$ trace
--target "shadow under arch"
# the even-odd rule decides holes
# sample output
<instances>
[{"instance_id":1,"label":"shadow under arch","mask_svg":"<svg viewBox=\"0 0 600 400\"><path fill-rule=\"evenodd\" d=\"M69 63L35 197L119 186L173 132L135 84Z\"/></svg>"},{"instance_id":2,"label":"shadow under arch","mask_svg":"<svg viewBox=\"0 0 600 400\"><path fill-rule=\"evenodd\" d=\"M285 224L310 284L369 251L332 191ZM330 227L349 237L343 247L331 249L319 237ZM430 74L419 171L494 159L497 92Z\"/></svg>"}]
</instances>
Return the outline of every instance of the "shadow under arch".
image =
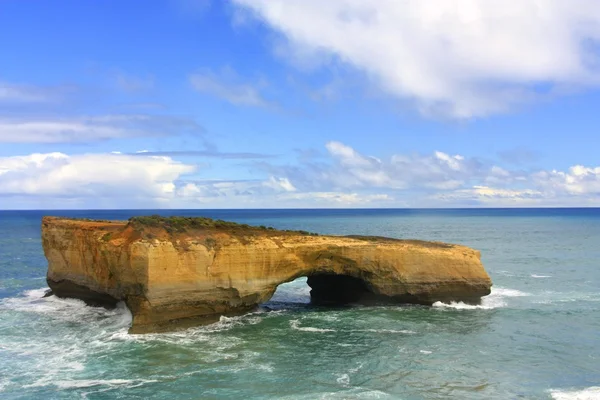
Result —
<instances>
[{"instance_id":1,"label":"shadow under arch","mask_svg":"<svg viewBox=\"0 0 600 400\"><path fill-rule=\"evenodd\" d=\"M377 293L375 289L371 287L368 280L350 273L320 272L312 271L310 272L294 276L278 285L272 297L261 304L274 303L302 304L314 306L331 306L335 307L355 304L360 305L418 304L425 305L430 305L431 303L421 301L414 296L408 294L400 296L388 296Z\"/></svg>"}]
</instances>

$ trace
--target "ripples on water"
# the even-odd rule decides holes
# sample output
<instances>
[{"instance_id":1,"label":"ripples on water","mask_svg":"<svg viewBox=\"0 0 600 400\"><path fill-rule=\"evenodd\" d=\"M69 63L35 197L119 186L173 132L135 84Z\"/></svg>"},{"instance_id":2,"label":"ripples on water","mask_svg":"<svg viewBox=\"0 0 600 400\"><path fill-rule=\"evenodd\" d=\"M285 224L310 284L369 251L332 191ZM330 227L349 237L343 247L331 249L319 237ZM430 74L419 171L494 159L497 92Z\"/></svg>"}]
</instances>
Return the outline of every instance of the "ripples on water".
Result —
<instances>
[{"instance_id":1,"label":"ripples on water","mask_svg":"<svg viewBox=\"0 0 600 400\"><path fill-rule=\"evenodd\" d=\"M380 230L393 237L393 229L413 231L415 237L426 238L428 230L437 232L437 239L463 243L483 250L484 262L496 285L480 306L437 303L432 307L412 306L351 307L336 309L311 307L305 278L281 286L272 300L256 311L240 317L222 318L218 323L177 332L145 335L127 335L132 316L123 304L113 310L88 307L76 299L42 298L45 265L38 238L39 220L25 218L31 228L0 235L0 362L0 398L112 399L116 397L169 399L173 398L394 399L442 399L450 397L464 399L600 399L600 332L597 240L574 240L573 233L581 230L581 221L510 217L482 225L481 216L461 219L451 216L365 218L361 217L328 218L340 234L345 223L353 233L374 234ZM310 230L311 218L296 220L293 216L244 221ZM524 226L543 232L528 238L527 242L512 240ZM600 239L600 220L594 224L586 223L586 238ZM576 242L577 251L569 251L568 240ZM320 215L313 223L322 227L324 217Z\"/></svg>"}]
</instances>

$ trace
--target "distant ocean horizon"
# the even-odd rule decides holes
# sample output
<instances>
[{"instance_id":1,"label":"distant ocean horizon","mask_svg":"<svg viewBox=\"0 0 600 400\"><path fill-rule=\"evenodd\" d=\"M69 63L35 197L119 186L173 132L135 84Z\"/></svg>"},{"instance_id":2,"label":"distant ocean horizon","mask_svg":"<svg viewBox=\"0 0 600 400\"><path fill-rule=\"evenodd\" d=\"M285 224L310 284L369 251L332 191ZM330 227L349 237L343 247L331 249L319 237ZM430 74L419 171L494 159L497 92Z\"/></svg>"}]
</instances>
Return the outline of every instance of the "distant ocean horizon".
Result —
<instances>
[{"instance_id":1,"label":"distant ocean horizon","mask_svg":"<svg viewBox=\"0 0 600 400\"><path fill-rule=\"evenodd\" d=\"M261 209L0 210L0 398L97 399L127 398L334 399L598 399L600 394L600 207L556 207L552 208L352 208ZM127 335L132 316L123 304L113 311L89 307L74 299L43 298L47 265L41 248L40 221L44 214L77 218L125 220L131 216L152 214L202 216L245 223L339 235L360 234L461 243L481 251L482 260L494 283L492 293L478 306L456 303L436 303L433 307L415 306L356 307L324 309L311 307L305 277L280 286L273 298L254 312L236 318L222 318L216 324L170 333L146 335Z\"/></svg>"}]
</instances>

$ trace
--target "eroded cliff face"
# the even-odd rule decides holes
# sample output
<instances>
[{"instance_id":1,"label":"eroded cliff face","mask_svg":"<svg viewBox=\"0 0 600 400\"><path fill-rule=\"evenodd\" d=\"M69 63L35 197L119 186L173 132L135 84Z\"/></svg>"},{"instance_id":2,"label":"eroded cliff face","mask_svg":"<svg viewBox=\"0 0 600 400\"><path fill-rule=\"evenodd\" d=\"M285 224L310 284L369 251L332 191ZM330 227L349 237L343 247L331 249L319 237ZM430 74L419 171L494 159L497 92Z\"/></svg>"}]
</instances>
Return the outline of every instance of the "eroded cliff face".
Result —
<instances>
[{"instance_id":1,"label":"eroded cliff face","mask_svg":"<svg viewBox=\"0 0 600 400\"><path fill-rule=\"evenodd\" d=\"M278 285L307 275L313 301L325 303L373 301L383 300L404 303L431 304L436 301L462 301L475 303L490 292L491 280L481 264L479 252L464 246L432 242L410 241L371 237L314 236L296 232L285 232L230 224L226 226L180 226L176 229L158 224L151 226L138 223L78 220L44 217L42 223L43 248L48 261L48 283L56 296L80 298L93 305L113 306L117 301L125 301L133 314L132 333L150 332L218 320L219 316L243 313L270 299Z\"/></svg>"}]
</instances>

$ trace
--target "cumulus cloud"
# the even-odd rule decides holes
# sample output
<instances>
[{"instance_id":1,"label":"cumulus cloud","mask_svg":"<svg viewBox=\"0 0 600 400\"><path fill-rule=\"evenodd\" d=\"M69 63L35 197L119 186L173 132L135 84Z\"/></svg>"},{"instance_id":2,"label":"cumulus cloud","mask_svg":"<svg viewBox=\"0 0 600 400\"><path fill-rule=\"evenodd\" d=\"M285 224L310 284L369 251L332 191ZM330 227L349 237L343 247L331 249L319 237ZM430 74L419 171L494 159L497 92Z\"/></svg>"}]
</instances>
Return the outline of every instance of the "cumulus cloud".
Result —
<instances>
[{"instance_id":1,"label":"cumulus cloud","mask_svg":"<svg viewBox=\"0 0 600 400\"><path fill-rule=\"evenodd\" d=\"M486 186L476 186L469 189L462 189L436 194L430 197L436 200L448 203L454 203L475 202L479 204L496 206L503 205L524 206L542 202L548 198L541 192L537 190L527 189L517 190L519 189L510 189L494 188Z\"/></svg>"},{"instance_id":2,"label":"cumulus cloud","mask_svg":"<svg viewBox=\"0 0 600 400\"><path fill-rule=\"evenodd\" d=\"M178 191L178 195L183 198L192 199L201 202L207 202L214 201L217 197L220 201L235 200L239 200L244 203L255 202L258 200L274 200L279 194L283 193L294 192L296 189L287 178L277 178L271 175L268 179L264 180L259 179L255 180L226 180L204 181L190 181L185 183Z\"/></svg>"},{"instance_id":3,"label":"cumulus cloud","mask_svg":"<svg viewBox=\"0 0 600 400\"><path fill-rule=\"evenodd\" d=\"M526 171L509 169L473 158L436 151L431 154L396 154L387 159L365 155L344 143L332 141L326 144L330 162L303 160L301 165L291 166L276 166L265 163L258 165L279 179L286 178L296 190L286 197L302 198L307 193L325 193L333 190L337 193L357 193L365 202L371 194L373 200L389 200L390 204L414 206L479 205L497 206L554 205L600 205L600 167L573 166L566 171L548 170ZM383 193L387 198L380 197Z\"/></svg>"},{"instance_id":4,"label":"cumulus cloud","mask_svg":"<svg viewBox=\"0 0 600 400\"><path fill-rule=\"evenodd\" d=\"M467 159L460 155L450 155L443 152L437 151L429 155L415 154L396 154L386 161L376 157L364 155L347 145L340 142L333 141L326 144L330 162L305 162L301 167L293 166L286 166L278 168L267 167L269 172L276 175L283 174L290 179L292 183L305 190L327 191L333 188L337 190L358 189L389 189L393 190L433 188L442 189L450 189L459 187L468 183L474 179L481 179L488 174L482 163L475 159Z\"/></svg>"},{"instance_id":5,"label":"cumulus cloud","mask_svg":"<svg viewBox=\"0 0 600 400\"><path fill-rule=\"evenodd\" d=\"M165 136L187 133L201 133L204 129L194 121L176 117L139 114L132 114L128 115L111 115L63 118L22 118L16 119L0 118L0 143L50 143L89 142L113 139L136 137Z\"/></svg>"},{"instance_id":6,"label":"cumulus cloud","mask_svg":"<svg viewBox=\"0 0 600 400\"><path fill-rule=\"evenodd\" d=\"M261 90L265 85L263 79L253 83L243 82L234 70L227 67L216 73L209 70L201 71L190 75L189 79L190 83L195 90L202 93L217 97L235 105L262 107L267 107L271 105L262 95Z\"/></svg>"},{"instance_id":7,"label":"cumulus cloud","mask_svg":"<svg viewBox=\"0 0 600 400\"><path fill-rule=\"evenodd\" d=\"M554 170L521 171L514 170L460 155L436 151L431 154L397 154L385 159L368 156L341 142L330 142L326 144L327 157L303 161L297 165L274 165L264 162L254 164L264 173L251 180L197 180L197 165L176 161L166 156L143 156L117 153L72 155L61 153L32 154L24 156L0 157L0 202L4 203L10 199L78 199L78 206L88 207L98 204L98 199L109 199L114 207L139 206L143 207L162 206L176 208L199 207L235 208L288 207L376 207L505 206L600 206L600 167L576 165L564 171ZM17 207L21 201L11 200Z\"/></svg>"},{"instance_id":8,"label":"cumulus cloud","mask_svg":"<svg viewBox=\"0 0 600 400\"><path fill-rule=\"evenodd\" d=\"M294 192L297 190L290 181L286 178L280 178L270 177L268 181L263 182L263 186L273 189L277 191Z\"/></svg>"},{"instance_id":9,"label":"cumulus cloud","mask_svg":"<svg viewBox=\"0 0 600 400\"><path fill-rule=\"evenodd\" d=\"M600 197L600 167L586 167L581 165L571 166L567 172L554 170L550 171L540 171L533 174L532 177L533 183L547 192L572 195L594 195Z\"/></svg>"},{"instance_id":10,"label":"cumulus cloud","mask_svg":"<svg viewBox=\"0 0 600 400\"><path fill-rule=\"evenodd\" d=\"M357 0L232 0L242 12L264 22L281 34L286 43L288 58L305 63L320 60L322 64L340 63L352 66L382 90L399 99L411 102L424 114L449 116L455 118L470 118L505 112L548 95L555 95L575 89L596 88L600 83L599 59L597 50L600 39L600 3L595 0L577 0L566 2L562 0L471 0L409 1L383 0L368 2Z\"/></svg>"},{"instance_id":11,"label":"cumulus cloud","mask_svg":"<svg viewBox=\"0 0 600 400\"><path fill-rule=\"evenodd\" d=\"M299 192L287 178L277 178L272 176L265 180L245 181L188 182L177 190L179 204L184 206L193 203L197 203L226 208L253 207L287 208L292 207L350 207L372 205L379 206L392 204L393 198L387 194L373 194L342 191L307 191Z\"/></svg>"},{"instance_id":12,"label":"cumulus cloud","mask_svg":"<svg viewBox=\"0 0 600 400\"><path fill-rule=\"evenodd\" d=\"M133 198L152 204L157 201L174 198L178 179L183 175L191 173L195 170L194 166L178 162L166 157L139 157L116 154L90 154L70 156L62 153L45 153L0 158L0 196L35 196L49 198L91 198L104 197L129 201Z\"/></svg>"}]
</instances>

